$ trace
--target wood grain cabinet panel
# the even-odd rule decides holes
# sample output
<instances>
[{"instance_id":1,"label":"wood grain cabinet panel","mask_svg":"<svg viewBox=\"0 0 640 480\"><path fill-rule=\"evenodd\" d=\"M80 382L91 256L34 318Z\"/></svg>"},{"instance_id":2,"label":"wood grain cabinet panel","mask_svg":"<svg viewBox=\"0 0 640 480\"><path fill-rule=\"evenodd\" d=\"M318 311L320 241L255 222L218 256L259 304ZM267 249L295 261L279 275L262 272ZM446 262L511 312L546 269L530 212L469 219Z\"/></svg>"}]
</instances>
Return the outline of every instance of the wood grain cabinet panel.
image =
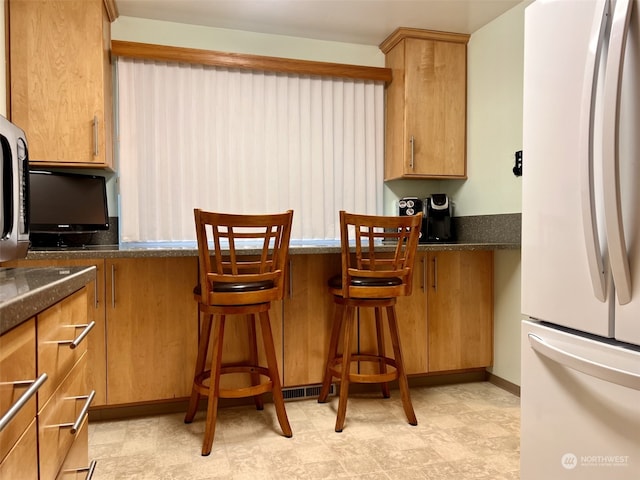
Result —
<instances>
[{"instance_id":1,"label":"wood grain cabinet panel","mask_svg":"<svg viewBox=\"0 0 640 480\"><path fill-rule=\"evenodd\" d=\"M493 359L493 251L449 251L447 252L433 252L428 255L427 271L428 349L428 372L436 372L487 367L492 365Z\"/></svg>"},{"instance_id":2,"label":"wood grain cabinet panel","mask_svg":"<svg viewBox=\"0 0 640 480\"><path fill-rule=\"evenodd\" d=\"M392 70L393 79L386 89L385 172L385 180L404 178L466 178L466 46L468 35L399 28L379 46L385 55L386 67Z\"/></svg>"},{"instance_id":3,"label":"wood grain cabinet panel","mask_svg":"<svg viewBox=\"0 0 640 480\"><path fill-rule=\"evenodd\" d=\"M26 430L6 456L0 462L0 479L38 480L38 462L37 439L37 429L35 417L32 417L31 422Z\"/></svg>"},{"instance_id":4,"label":"wood grain cabinet panel","mask_svg":"<svg viewBox=\"0 0 640 480\"><path fill-rule=\"evenodd\" d=\"M28 389L36 378L36 342L35 317L0 336L0 417L3 417ZM33 420L36 414L36 396L34 395L18 412L16 416L10 421L0 433L0 461L5 457L25 431L27 427Z\"/></svg>"},{"instance_id":5,"label":"wood grain cabinet panel","mask_svg":"<svg viewBox=\"0 0 640 480\"><path fill-rule=\"evenodd\" d=\"M87 480L89 466L88 449L89 445L88 440L88 420L84 420L75 436L75 440L62 465L55 480Z\"/></svg>"},{"instance_id":6,"label":"wood grain cabinet panel","mask_svg":"<svg viewBox=\"0 0 640 480\"><path fill-rule=\"evenodd\" d=\"M107 378L107 404L112 405L172 399L188 397L191 391L195 361L197 353L198 325L197 305L193 297L193 289L197 281L197 259L193 257L174 257L170 258L131 258L106 260Z\"/></svg>"},{"instance_id":7,"label":"wood grain cabinet panel","mask_svg":"<svg viewBox=\"0 0 640 480\"><path fill-rule=\"evenodd\" d=\"M110 61L110 22L103 0L8 0L9 10L10 110L11 120L25 130L29 143L31 164L43 166L63 166L112 167L112 73Z\"/></svg>"},{"instance_id":8,"label":"wood grain cabinet panel","mask_svg":"<svg viewBox=\"0 0 640 480\"><path fill-rule=\"evenodd\" d=\"M38 436L40 471L40 480L52 480L56 478L63 463L77 436L81 429L74 432L71 427L78 419L90 393L87 386L85 365L87 360L86 353L79 360L77 364L61 382L49 401L39 413L38 424ZM86 424L86 414L82 421ZM83 448L81 444L77 448Z\"/></svg>"},{"instance_id":9,"label":"wood grain cabinet panel","mask_svg":"<svg viewBox=\"0 0 640 480\"><path fill-rule=\"evenodd\" d=\"M289 282L289 290L284 302L284 359L282 369L284 373L284 386L295 386L321 383L328 350L333 314L333 300L328 289L328 281L332 276L340 273L341 265L340 254L328 254L324 255L290 255Z\"/></svg>"}]
</instances>

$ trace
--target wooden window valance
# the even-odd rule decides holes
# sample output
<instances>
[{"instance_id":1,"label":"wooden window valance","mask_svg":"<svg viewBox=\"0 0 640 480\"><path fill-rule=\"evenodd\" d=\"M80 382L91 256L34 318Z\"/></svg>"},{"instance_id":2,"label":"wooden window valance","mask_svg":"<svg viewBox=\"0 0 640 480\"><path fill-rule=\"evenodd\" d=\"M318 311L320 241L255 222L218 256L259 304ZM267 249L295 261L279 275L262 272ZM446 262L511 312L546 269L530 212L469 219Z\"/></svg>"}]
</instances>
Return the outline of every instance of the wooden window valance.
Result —
<instances>
[{"instance_id":1,"label":"wooden window valance","mask_svg":"<svg viewBox=\"0 0 640 480\"><path fill-rule=\"evenodd\" d=\"M377 81L388 83L392 80L392 71L388 68L363 66L263 56L247 54L219 52L208 50L112 40L112 55L117 56L168 62L187 63L232 68L318 76L346 78Z\"/></svg>"}]
</instances>

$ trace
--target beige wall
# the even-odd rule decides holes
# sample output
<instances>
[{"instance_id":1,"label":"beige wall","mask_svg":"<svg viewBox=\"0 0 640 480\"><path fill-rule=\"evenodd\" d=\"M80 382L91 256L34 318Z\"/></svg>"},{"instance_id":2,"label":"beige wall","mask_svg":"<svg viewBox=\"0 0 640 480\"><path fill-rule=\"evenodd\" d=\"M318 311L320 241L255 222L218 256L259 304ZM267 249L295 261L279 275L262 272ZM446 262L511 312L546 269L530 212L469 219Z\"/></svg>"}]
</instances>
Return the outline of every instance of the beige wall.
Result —
<instances>
[{"instance_id":1,"label":"beige wall","mask_svg":"<svg viewBox=\"0 0 640 480\"><path fill-rule=\"evenodd\" d=\"M193 48L214 50L224 52L243 53L288 58L373 66L384 66L384 56L376 46L316 40L278 35L265 34L218 28L186 25L177 23L128 17L119 17L112 25L112 39Z\"/></svg>"},{"instance_id":2,"label":"beige wall","mask_svg":"<svg viewBox=\"0 0 640 480\"><path fill-rule=\"evenodd\" d=\"M450 193L457 201L459 215L468 215L521 212L521 177L515 177L512 172L515 151L522 149L522 98L524 31L524 4L515 7L472 35L468 50L468 166L469 180L459 183ZM520 322L521 318L520 291L520 250L512 251L496 251L494 267L494 366L491 373L520 386Z\"/></svg>"}]
</instances>

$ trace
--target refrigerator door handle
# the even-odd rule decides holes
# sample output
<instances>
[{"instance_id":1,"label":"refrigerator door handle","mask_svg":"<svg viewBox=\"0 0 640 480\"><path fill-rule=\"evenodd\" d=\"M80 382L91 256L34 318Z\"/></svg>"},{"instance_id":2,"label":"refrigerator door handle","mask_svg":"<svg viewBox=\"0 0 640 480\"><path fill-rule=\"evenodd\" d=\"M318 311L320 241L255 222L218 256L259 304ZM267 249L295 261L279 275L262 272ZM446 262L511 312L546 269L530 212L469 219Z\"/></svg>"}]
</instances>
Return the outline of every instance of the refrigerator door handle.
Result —
<instances>
[{"instance_id":1,"label":"refrigerator door handle","mask_svg":"<svg viewBox=\"0 0 640 480\"><path fill-rule=\"evenodd\" d=\"M596 298L603 302L607 299L607 285L602 251L599 238L596 216L594 176L594 130L596 95L600 62L601 56L604 46L610 0L601 0L596 7L596 12L591 30L589 46L585 63L585 70L581 104L579 139L579 161L581 168L581 175L582 219L587 260L593 291Z\"/></svg>"},{"instance_id":2,"label":"refrigerator door handle","mask_svg":"<svg viewBox=\"0 0 640 480\"><path fill-rule=\"evenodd\" d=\"M533 333L528 333L528 337L531 348L541 355L559 364L580 372L603 380L610 383L614 383L618 385L636 390L640 390L640 375L633 372L620 369L584 358L553 345Z\"/></svg>"},{"instance_id":3,"label":"refrigerator door handle","mask_svg":"<svg viewBox=\"0 0 640 480\"><path fill-rule=\"evenodd\" d=\"M629 303L631 299L631 278L624 231L620 196L618 136L620 95L625 48L632 5L631 0L617 0L612 19L604 87L603 136L602 146L603 156L603 179L604 191L603 198L605 222L609 248L610 267L613 275L618 301L622 305Z\"/></svg>"}]
</instances>

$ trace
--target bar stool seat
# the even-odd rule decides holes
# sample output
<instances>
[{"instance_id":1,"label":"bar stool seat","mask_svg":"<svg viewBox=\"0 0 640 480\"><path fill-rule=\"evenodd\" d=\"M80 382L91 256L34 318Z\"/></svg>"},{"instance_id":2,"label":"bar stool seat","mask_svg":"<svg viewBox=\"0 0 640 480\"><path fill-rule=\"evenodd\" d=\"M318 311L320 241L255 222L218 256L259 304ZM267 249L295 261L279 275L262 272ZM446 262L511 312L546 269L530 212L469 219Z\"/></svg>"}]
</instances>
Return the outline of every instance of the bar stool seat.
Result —
<instances>
[{"instance_id":1,"label":"bar stool seat","mask_svg":"<svg viewBox=\"0 0 640 480\"><path fill-rule=\"evenodd\" d=\"M202 455L209 455L213 444L219 398L238 398L253 397L257 409L262 410L264 406L261 394L272 392L277 417L284 436L291 437L292 432L285 410L269 316L272 300L282 300L284 293L284 273L287 262L293 211L272 215L236 215L215 213L194 209L199 255L200 283L193 289L194 297L198 303L201 321L199 344L191 396L185 417L185 423L191 423L195 416L201 396L208 396ZM245 319L247 325L249 358L243 362L223 363L224 328L228 317ZM233 388L221 388L220 380L221 375L239 373L249 375L251 386ZM259 365L256 323L259 323L267 365ZM250 242L260 252L256 255L241 255L237 247L244 241ZM214 250L210 253L208 235L209 230L213 239ZM212 350L210 368L205 368L209 350Z\"/></svg>"},{"instance_id":2,"label":"bar stool seat","mask_svg":"<svg viewBox=\"0 0 640 480\"><path fill-rule=\"evenodd\" d=\"M409 423L417 426L417 419L411 402L407 378L403 363L395 306L397 297L411 294L414 261L421 225L422 215L398 217L356 215L340 211L342 273L329 279L329 290L334 299L335 311L326 366L318 401L323 404L327 399L333 377L340 379L339 400L335 431L342 432L345 423L349 383L380 383L384 398L390 397L389 382L398 380L403 407ZM372 308L375 314L377 349L376 353L351 353L352 339L356 321L356 309ZM393 357L386 355L383 329L383 310L386 314L393 352ZM364 362L376 364L378 372L364 373L351 368L352 363L360 364ZM339 338L342 337L342 353L338 353Z\"/></svg>"}]
</instances>

